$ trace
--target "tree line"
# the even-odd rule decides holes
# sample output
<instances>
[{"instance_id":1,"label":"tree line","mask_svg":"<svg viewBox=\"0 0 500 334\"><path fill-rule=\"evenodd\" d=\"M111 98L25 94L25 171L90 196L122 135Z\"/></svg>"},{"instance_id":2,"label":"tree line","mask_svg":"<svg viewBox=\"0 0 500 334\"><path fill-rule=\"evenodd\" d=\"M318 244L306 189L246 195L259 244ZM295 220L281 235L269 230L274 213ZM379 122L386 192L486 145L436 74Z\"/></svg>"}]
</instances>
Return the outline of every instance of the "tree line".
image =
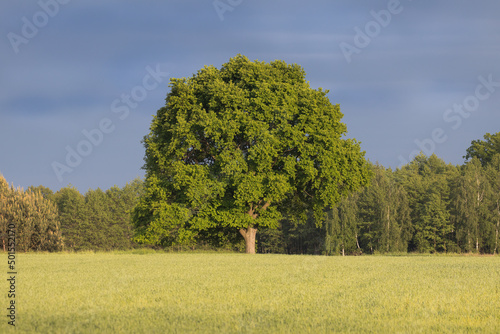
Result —
<instances>
[{"instance_id":1,"label":"tree line","mask_svg":"<svg viewBox=\"0 0 500 334\"><path fill-rule=\"evenodd\" d=\"M87 191L83 196L75 187L67 186L54 193L51 189L43 186L31 186L26 190L9 186L4 177L0 175L0 223L2 244L4 251L7 238L7 225L13 222L16 226L16 250L21 251L56 251L109 250L130 249L138 245L133 241L134 229L130 217L132 211L142 190L143 182L139 179L134 180L121 188L115 186L105 191L99 189Z\"/></svg>"},{"instance_id":2,"label":"tree line","mask_svg":"<svg viewBox=\"0 0 500 334\"><path fill-rule=\"evenodd\" d=\"M427 157L420 155L407 165L395 171L373 164L374 177L371 184L360 192L343 199L329 214L325 227L325 249L327 253L332 253L417 252L425 253L452 252L498 253L500 223L500 155L496 155L490 164L483 166L478 158L474 158L466 164L458 167L446 164L434 155Z\"/></svg>"},{"instance_id":3,"label":"tree line","mask_svg":"<svg viewBox=\"0 0 500 334\"><path fill-rule=\"evenodd\" d=\"M441 252L494 254L500 251L500 132L494 135L486 134L483 140L473 141L465 156L467 162L459 166L447 164L435 155L428 157L422 154L403 167L394 171L378 164L369 164L372 175L370 184L359 191L344 197L334 206L325 210L323 223L319 227L314 214L310 211L305 218L305 223L301 224L291 211L281 219L277 228L262 228L257 235L257 252L265 253L347 255L404 252L434 253ZM43 186L30 187L26 190L12 186L0 174L0 219L1 241L4 251L7 240L7 225L13 221L16 226L16 246L18 251L72 251L129 249L140 246L142 236L137 233L132 218L140 197L144 192L144 181L136 179L121 188L116 186L104 191L100 189L90 190L83 195L74 187L68 186L55 192ZM236 230L221 228L202 232L196 242L188 245L190 249L211 247L245 251L245 244Z\"/></svg>"},{"instance_id":4,"label":"tree line","mask_svg":"<svg viewBox=\"0 0 500 334\"><path fill-rule=\"evenodd\" d=\"M373 176L369 185L360 191L345 197L335 206L325 211L325 221L321 227L317 229L313 220L302 226L293 223L293 219L284 219L277 230L263 230L258 240L260 252L274 252L322 254L363 254L402 252L418 252L422 253L453 252L459 253L468 252L497 254L499 250L500 236L500 132L494 135L486 134L483 140L475 140L467 151L465 164L458 166L447 164L435 155L428 157L422 154L414 158L411 162L399 169L393 171L378 164L370 164Z\"/></svg>"},{"instance_id":5,"label":"tree line","mask_svg":"<svg viewBox=\"0 0 500 334\"><path fill-rule=\"evenodd\" d=\"M53 202L46 200L42 193L31 188L24 192L21 188L16 188L9 186L5 179L0 174L0 214L1 242L3 251L5 251L8 239L7 233L9 224L14 223L16 234L16 249L19 251L38 250L57 251L63 249L63 241L62 234L57 207Z\"/></svg>"}]
</instances>

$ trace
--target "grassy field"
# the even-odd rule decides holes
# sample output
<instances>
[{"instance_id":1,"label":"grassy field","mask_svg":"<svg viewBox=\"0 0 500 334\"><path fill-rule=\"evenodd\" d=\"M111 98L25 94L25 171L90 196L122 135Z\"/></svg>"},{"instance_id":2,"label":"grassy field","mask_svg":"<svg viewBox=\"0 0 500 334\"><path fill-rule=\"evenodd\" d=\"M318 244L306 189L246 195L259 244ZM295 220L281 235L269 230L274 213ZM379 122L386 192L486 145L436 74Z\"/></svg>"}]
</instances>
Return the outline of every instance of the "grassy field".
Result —
<instances>
[{"instance_id":1,"label":"grassy field","mask_svg":"<svg viewBox=\"0 0 500 334\"><path fill-rule=\"evenodd\" d=\"M160 253L135 254L131 253L38 254L18 254L17 310L16 333L289 333L322 333L339 332L402 333L459 332L500 333L500 257L450 256L384 256L336 257L271 255ZM3 315L0 332L8 332L7 318ZM6 315L7 295L3 293L2 306ZM8 289L8 283L4 280L4 291Z\"/></svg>"}]
</instances>

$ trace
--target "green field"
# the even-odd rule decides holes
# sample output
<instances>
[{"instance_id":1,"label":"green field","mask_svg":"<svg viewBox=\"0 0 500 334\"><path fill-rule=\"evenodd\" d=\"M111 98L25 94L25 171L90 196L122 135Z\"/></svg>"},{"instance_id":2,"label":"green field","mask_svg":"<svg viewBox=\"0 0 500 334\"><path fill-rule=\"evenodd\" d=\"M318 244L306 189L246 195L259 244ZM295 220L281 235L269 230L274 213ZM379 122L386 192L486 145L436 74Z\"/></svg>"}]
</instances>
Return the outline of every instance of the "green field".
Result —
<instances>
[{"instance_id":1,"label":"green field","mask_svg":"<svg viewBox=\"0 0 500 334\"><path fill-rule=\"evenodd\" d=\"M500 333L500 257L458 256L381 256L337 257L274 255L159 253L133 254L129 253L40 254L34 253L18 254L17 311L16 332L21 333L226 333L314 333L347 332L402 333L459 332ZM4 315L0 332L7 332L7 321ZM7 295L3 294L3 305L8 305ZM4 291L9 289L4 279Z\"/></svg>"}]
</instances>

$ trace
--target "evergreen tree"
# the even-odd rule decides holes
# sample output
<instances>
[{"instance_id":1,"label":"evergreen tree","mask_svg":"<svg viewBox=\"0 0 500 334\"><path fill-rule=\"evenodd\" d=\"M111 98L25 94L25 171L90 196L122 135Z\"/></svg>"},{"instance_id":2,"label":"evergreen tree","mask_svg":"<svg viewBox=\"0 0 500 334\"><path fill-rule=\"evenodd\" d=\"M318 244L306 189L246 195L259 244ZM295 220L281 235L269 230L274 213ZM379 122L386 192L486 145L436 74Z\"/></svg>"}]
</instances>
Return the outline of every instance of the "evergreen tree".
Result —
<instances>
[{"instance_id":1,"label":"evergreen tree","mask_svg":"<svg viewBox=\"0 0 500 334\"><path fill-rule=\"evenodd\" d=\"M108 198L107 205L111 215L109 230L109 239L110 246L114 249L127 249L136 246L132 239L134 234L131 216L133 209L136 205L143 191L143 183L141 179L136 179L129 183L128 183L121 189L115 186L107 190L106 194Z\"/></svg>"},{"instance_id":2,"label":"evergreen tree","mask_svg":"<svg viewBox=\"0 0 500 334\"><path fill-rule=\"evenodd\" d=\"M98 188L94 190L90 189L83 197L76 188L72 187L63 188L54 195L54 199L59 209L62 225L63 235L68 249L77 251L82 250L100 250L129 249L135 246L132 239L134 233L131 215L143 190L143 183L141 179L136 179L121 188L115 186L105 191Z\"/></svg>"},{"instance_id":3,"label":"evergreen tree","mask_svg":"<svg viewBox=\"0 0 500 334\"><path fill-rule=\"evenodd\" d=\"M61 229L66 249L77 251L80 250L91 249L91 245L88 241L87 235L89 232L89 227L84 196L75 188L71 186L69 186L59 190L54 196L59 212L59 219L61 223Z\"/></svg>"},{"instance_id":4,"label":"evergreen tree","mask_svg":"<svg viewBox=\"0 0 500 334\"><path fill-rule=\"evenodd\" d=\"M422 177L423 193L416 209L420 217L415 222L415 238L417 242L418 250L422 252L428 252L447 251L447 246L451 243L453 228L452 223L450 219L449 206L450 191L448 181L448 171L453 169L452 165L447 165L434 154L421 162L420 173Z\"/></svg>"},{"instance_id":5,"label":"evergreen tree","mask_svg":"<svg viewBox=\"0 0 500 334\"><path fill-rule=\"evenodd\" d=\"M85 243L90 246L91 249L98 250L109 250L113 249L113 237L110 232L112 223L110 208L106 194L99 188L95 190L89 190L85 195L86 217L85 226L81 225L81 226L85 232Z\"/></svg>"},{"instance_id":6,"label":"evergreen tree","mask_svg":"<svg viewBox=\"0 0 500 334\"><path fill-rule=\"evenodd\" d=\"M270 253L281 254L286 253L286 236L284 235L282 222L281 221L276 229L265 228L261 229L257 235L257 245L258 253Z\"/></svg>"},{"instance_id":7,"label":"evergreen tree","mask_svg":"<svg viewBox=\"0 0 500 334\"><path fill-rule=\"evenodd\" d=\"M415 237L418 243L419 251L422 252L430 252L447 251L447 239L449 238L449 234L454 230L449 218L450 215L445 201L442 197L442 194L437 191L430 191L426 198L426 200L421 211L421 216L416 226L416 233Z\"/></svg>"},{"instance_id":8,"label":"evergreen tree","mask_svg":"<svg viewBox=\"0 0 500 334\"><path fill-rule=\"evenodd\" d=\"M396 172L396 177L399 184L401 184L409 195L409 204L413 235L410 243L409 250L422 252L451 251L456 250L456 245L454 241L454 227L450 212L451 203L450 200L450 182L456 177L457 173L456 167L446 163L434 154L429 157L420 154L411 162Z\"/></svg>"},{"instance_id":9,"label":"evergreen tree","mask_svg":"<svg viewBox=\"0 0 500 334\"><path fill-rule=\"evenodd\" d=\"M283 230L284 243L287 254L320 254L324 251L325 233L324 226L318 228L314 213L308 211L305 218L292 215L286 215L284 219L281 222Z\"/></svg>"}]
</instances>

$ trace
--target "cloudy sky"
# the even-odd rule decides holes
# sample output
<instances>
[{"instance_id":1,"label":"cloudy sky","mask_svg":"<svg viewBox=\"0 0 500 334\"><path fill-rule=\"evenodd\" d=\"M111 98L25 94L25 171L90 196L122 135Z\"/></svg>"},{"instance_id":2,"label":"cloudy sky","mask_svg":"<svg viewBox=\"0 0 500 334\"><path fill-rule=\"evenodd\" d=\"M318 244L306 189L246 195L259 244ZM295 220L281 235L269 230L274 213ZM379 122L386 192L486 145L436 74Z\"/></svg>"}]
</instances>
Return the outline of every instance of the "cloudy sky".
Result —
<instances>
[{"instance_id":1,"label":"cloudy sky","mask_svg":"<svg viewBox=\"0 0 500 334\"><path fill-rule=\"evenodd\" d=\"M328 89L331 102L340 104L350 137L358 139L369 160L395 169L421 150L428 154L435 153L448 163L461 164L466 150L472 140L500 131L500 2L496 0L468 1L385 0L381 1L285 0L173 0L166 1L98 0L50 0L28 1L3 1L0 5L0 56L0 173L15 186L44 185L55 191L71 183L84 193L90 188L107 189L114 185L121 186L144 173L142 169L144 152L141 140L148 132L152 116L165 102L169 78L190 76L205 65L220 66L239 53L266 62L278 59L303 66L312 87Z\"/></svg>"}]
</instances>

